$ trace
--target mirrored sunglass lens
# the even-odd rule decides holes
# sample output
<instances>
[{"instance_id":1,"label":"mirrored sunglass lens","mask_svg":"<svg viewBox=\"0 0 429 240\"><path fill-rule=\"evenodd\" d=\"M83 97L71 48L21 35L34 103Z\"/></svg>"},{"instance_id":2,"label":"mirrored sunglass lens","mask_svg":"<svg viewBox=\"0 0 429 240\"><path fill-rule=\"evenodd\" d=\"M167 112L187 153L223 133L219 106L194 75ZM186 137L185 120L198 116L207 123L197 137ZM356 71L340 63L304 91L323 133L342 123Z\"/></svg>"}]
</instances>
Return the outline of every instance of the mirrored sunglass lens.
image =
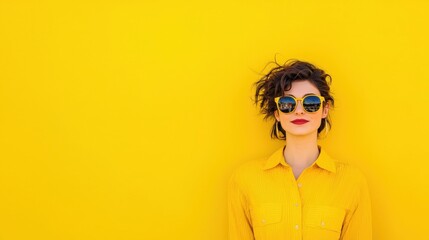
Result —
<instances>
[{"instance_id":1,"label":"mirrored sunglass lens","mask_svg":"<svg viewBox=\"0 0 429 240\"><path fill-rule=\"evenodd\" d=\"M295 107L296 103L294 99L290 97L281 97L278 102L279 108L282 112L287 113L289 113L293 111Z\"/></svg>"},{"instance_id":2,"label":"mirrored sunglass lens","mask_svg":"<svg viewBox=\"0 0 429 240\"><path fill-rule=\"evenodd\" d=\"M303 104L303 106L306 111L309 112L314 112L318 111L321 105L321 102L319 97L315 96L308 96L304 99Z\"/></svg>"}]
</instances>

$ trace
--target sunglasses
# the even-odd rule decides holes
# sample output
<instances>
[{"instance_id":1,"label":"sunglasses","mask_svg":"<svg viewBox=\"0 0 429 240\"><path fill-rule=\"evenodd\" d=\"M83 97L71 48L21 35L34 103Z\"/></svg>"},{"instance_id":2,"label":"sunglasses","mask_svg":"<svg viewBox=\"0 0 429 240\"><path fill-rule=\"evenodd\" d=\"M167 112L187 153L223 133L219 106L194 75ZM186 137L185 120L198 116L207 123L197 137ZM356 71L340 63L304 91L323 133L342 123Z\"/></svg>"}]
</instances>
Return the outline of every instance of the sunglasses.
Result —
<instances>
[{"instance_id":1,"label":"sunglasses","mask_svg":"<svg viewBox=\"0 0 429 240\"><path fill-rule=\"evenodd\" d=\"M308 95L302 98L296 98L292 96L287 96L277 97L274 99L277 106L278 110L284 113L291 113L295 111L297 104L298 101L301 101L304 110L308 113L312 113L316 112L321 108L322 104L325 100L323 96L313 95Z\"/></svg>"}]
</instances>

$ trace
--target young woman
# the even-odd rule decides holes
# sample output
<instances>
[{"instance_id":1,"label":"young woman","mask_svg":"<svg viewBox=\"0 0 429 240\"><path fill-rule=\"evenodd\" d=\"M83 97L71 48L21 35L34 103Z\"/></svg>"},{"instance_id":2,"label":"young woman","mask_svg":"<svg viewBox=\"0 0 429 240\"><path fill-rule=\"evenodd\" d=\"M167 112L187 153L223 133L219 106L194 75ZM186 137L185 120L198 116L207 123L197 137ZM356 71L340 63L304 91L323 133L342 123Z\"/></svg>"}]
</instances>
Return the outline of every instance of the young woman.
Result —
<instances>
[{"instance_id":1,"label":"young woman","mask_svg":"<svg viewBox=\"0 0 429 240\"><path fill-rule=\"evenodd\" d=\"M266 119L275 119L270 136L285 141L285 145L265 159L249 161L239 167L229 179L228 194L229 240L235 240L299 240L372 240L371 203L366 179L358 169L348 164L332 159L317 142L318 135L330 126L329 109L333 107L334 102L327 79L331 79L329 74L307 62L293 60L281 65L277 64L271 71L256 83L255 103L259 106Z\"/></svg>"}]
</instances>

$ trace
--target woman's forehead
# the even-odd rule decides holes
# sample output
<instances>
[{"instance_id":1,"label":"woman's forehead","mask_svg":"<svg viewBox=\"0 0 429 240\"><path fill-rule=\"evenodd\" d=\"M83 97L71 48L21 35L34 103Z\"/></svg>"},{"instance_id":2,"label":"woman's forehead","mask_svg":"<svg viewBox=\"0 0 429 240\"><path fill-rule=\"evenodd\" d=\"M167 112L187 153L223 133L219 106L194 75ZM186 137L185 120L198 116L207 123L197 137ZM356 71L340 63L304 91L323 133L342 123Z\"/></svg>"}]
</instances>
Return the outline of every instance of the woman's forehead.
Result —
<instances>
[{"instance_id":1,"label":"woman's forehead","mask_svg":"<svg viewBox=\"0 0 429 240\"><path fill-rule=\"evenodd\" d=\"M319 95L320 93L316 86L309 81L307 80L299 80L297 81L293 81L289 90L285 90L284 93L286 95L292 95L296 97L302 97L309 94L314 94Z\"/></svg>"}]
</instances>

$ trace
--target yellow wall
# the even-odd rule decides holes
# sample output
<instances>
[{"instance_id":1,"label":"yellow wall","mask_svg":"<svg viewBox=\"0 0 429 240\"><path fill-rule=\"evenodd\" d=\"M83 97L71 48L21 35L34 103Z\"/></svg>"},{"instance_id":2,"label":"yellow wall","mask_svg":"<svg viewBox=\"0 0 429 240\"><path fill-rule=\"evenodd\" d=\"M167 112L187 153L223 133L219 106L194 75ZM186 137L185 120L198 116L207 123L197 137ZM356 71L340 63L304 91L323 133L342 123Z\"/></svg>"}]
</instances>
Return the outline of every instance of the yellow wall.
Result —
<instances>
[{"instance_id":1,"label":"yellow wall","mask_svg":"<svg viewBox=\"0 0 429 240\"><path fill-rule=\"evenodd\" d=\"M333 157L356 164L367 174L373 201L374 239L427 239L427 223L429 194L427 137L428 133L428 45L429 3L425 1L239 1L167 1L156 3L142 3L138 1L32 1L0 1L0 240L23 239L226 239L226 182L233 169L243 162L269 154L283 143L269 139L270 123L264 122L251 102L252 85L267 62L273 60L275 53L280 61L296 58L312 62L328 71L333 77L333 88L337 104L333 117L333 130L321 143Z\"/></svg>"}]
</instances>

